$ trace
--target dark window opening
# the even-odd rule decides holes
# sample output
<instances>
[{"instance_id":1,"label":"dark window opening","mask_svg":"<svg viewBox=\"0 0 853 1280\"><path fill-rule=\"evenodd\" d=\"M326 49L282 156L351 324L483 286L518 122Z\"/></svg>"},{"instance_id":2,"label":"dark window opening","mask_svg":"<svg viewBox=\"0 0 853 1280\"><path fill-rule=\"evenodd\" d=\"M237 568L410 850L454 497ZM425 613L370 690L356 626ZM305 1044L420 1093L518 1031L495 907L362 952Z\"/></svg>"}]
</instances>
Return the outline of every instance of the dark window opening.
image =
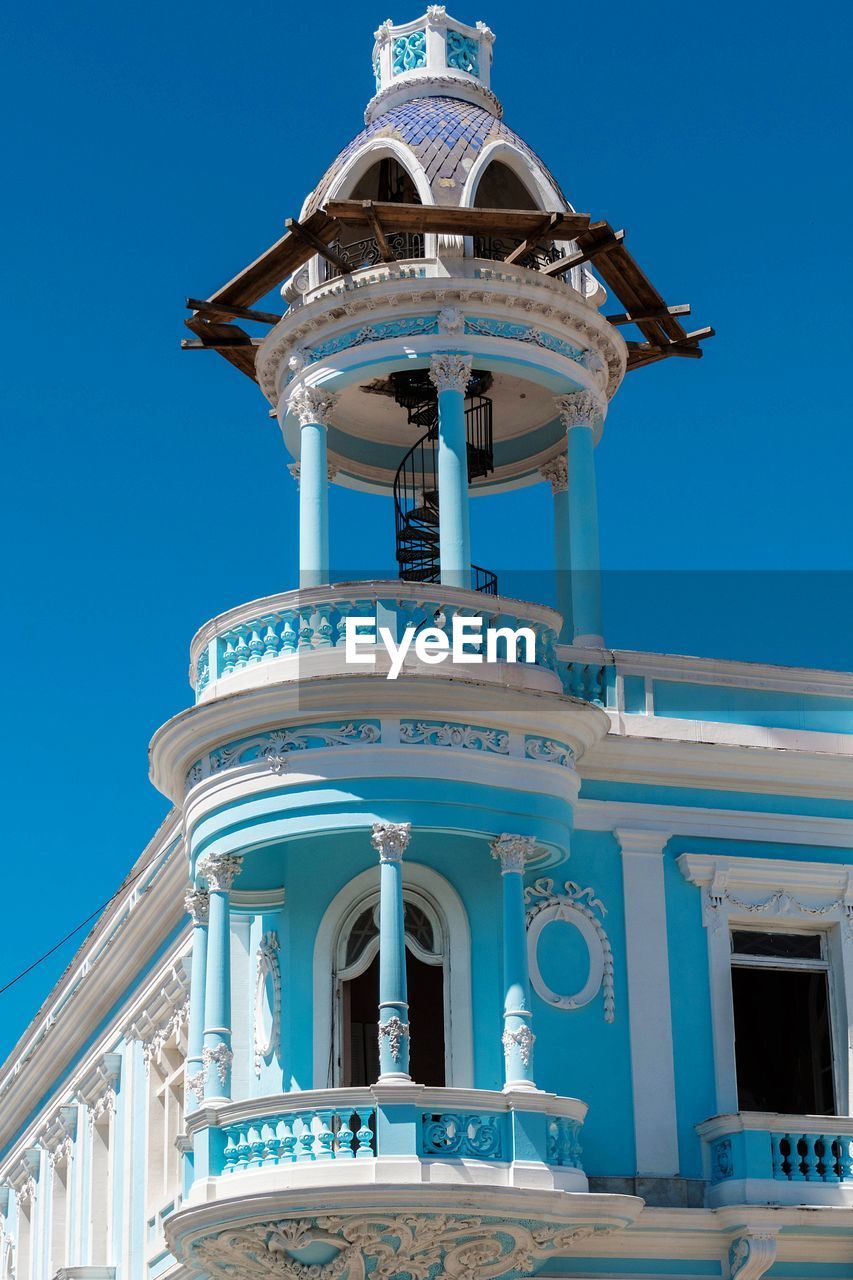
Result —
<instances>
[{"instance_id":1,"label":"dark window opening","mask_svg":"<svg viewBox=\"0 0 853 1280\"><path fill-rule=\"evenodd\" d=\"M415 184L407 170L393 157L385 157L370 167L358 181L350 194L341 198L382 202L417 204L421 203ZM354 270L376 265L382 261L382 253L375 237L365 235L363 226L343 226L340 238L333 243L332 248ZM422 233L386 229L386 240L395 259L424 258L425 241ZM341 274L340 266L327 260L324 264L324 277L327 281Z\"/></svg>"},{"instance_id":2,"label":"dark window opening","mask_svg":"<svg viewBox=\"0 0 853 1280\"><path fill-rule=\"evenodd\" d=\"M445 1023L443 966L425 964L406 950L410 1033L410 1074L416 1082L434 1087L445 1086ZM375 1083L379 1074L378 1029L379 960L378 954L365 971L354 979L344 982L342 991L343 1049L342 1078L344 1087L359 1087Z\"/></svg>"},{"instance_id":3,"label":"dark window opening","mask_svg":"<svg viewBox=\"0 0 853 1280\"><path fill-rule=\"evenodd\" d=\"M487 168L478 185L475 200L475 207L489 209L537 210L539 206L525 185L512 169L499 161L493 161Z\"/></svg>"},{"instance_id":4,"label":"dark window opening","mask_svg":"<svg viewBox=\"0 0 853 1280\"><path fill-rule=\"evenodd\" d=\"M827 972L822 969L740 967L735 963L732 973L738 1101L739 1109L803 1115L829 1115L835 1113Z\"/></svg>"}]
</instances>

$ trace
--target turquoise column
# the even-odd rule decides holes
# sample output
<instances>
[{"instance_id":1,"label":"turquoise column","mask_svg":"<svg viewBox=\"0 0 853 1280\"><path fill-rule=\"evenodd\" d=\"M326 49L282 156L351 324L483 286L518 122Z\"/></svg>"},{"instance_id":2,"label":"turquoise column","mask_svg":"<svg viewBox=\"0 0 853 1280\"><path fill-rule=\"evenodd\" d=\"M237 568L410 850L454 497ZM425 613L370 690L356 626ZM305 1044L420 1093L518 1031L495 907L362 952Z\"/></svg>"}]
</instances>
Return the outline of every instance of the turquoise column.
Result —
<instances>
[{"instance_id":1,"label":"turquoise column","mask_svg":"<svg viewBox=\"0 0 853 1280\"><path fill-rule=\"evenodd\" d=\"M571 490L569 502L570 548L572 567L572 600L574 643L598 648L604 644L601 611L600 554L594 455L594 421L605 412L601 401L589 392L579 391L574 394L558 398L556 403L568 435L567 450L568 473L571 477Z\"/></svg>"},{"instance_id":2,"label":"turquoise column","mask_svg":"<svg viewBox=\"0 0 853 1280\"><path fill-rule=\"evenodd\" d=\"M380 1083L409 1082L409 1054L410 1044L407 994L404 908L402 884L402 859L410 838L410 823L377 822L373 825L371 840L380 857L380 955L378 1032L380 1069Z\"/></svg>"},{"instance_id":3,"label":"turquoise column","mask_svg":"<svg viewBox=\"0 0 853 1280\"><path fill-rule=\"evenodd\" d=\"M505 1088L536 1088L534 1080L533 1048L535 1040L532 1025L523 876L526 863L532 858L537 850L535 838L504 834L491 843L492 856L500 862L502 882L503 966L504 1002L502 1044L504 1056Z\"/></svg>"},{"instance_id":4,"label":"turquoise column","mask_svg":"<svg viewBox=\"0 0 853 1280\"><path fill-rule=\"evenodd\" d=\"M471 587L471 568L467 444L464 399L471 372L471 359L460 354L442 353L433 356L430 365L430 377L438 392L438 450L437 469L439 504L439 531L440 579L443 584L466 588Z\"/></svg>"},{"instance_id":5,"label":"turquoise column","mask_svg":"<svg viewBox=\"0 0 853 1280\"><path fill-rule=\"evenodd\" d=\"M204 1040L202 1054L202 1068L204 1072L204 1101L230 1099L231 1067L233 1056L231 1037L230 913L229 892L242 866L242 858L238 856L207 854L198 860L197 874L207 881L209 891L208 936L204 1010Z\"/></svg>"},{"instance_id":6,"label":"turquoise column","mask_svg":"<svg viewBox=\"0 0 853 1280\"><path fill-rule=\"evenodd\" d=\"M295 390L288 403L288 410L296 416L300 425L299 496L299 586L303 588L328 584L330 576L328 500L329 472L327 458L327 431L336 397L308 386Z\"/></svg>"},{"instance_id":7,"label":"turquoise column","mask_svg":"<svg viewBox=\"0 0 853 1280\"><path fill-rule=\"evenodd\" d=\"M188 1029L188 1044L186 1068L186 1111L194 1109L203 1099L205 1072L203 1062L205 1014L205 982L206 976L209 903L209 893L203 889L197 888L186 892L185 907L192 920L193 925L190 982L190 1005Z\"/></svg>"},{"instance_id":8,"label":"turquoise column","mask_svg":"<svg viewBox=\"0 0 853 1280\"><path fill-rule=\"evenodd\" d=\"M571 644L574 637L572 591L571 533L567 459L563 453L550 460L539 471L544 479L550 482L553 496L554 514L555 564L556 584L556 607L563 618L559 639L561 643Z\"/></svg>"}]
</instances>

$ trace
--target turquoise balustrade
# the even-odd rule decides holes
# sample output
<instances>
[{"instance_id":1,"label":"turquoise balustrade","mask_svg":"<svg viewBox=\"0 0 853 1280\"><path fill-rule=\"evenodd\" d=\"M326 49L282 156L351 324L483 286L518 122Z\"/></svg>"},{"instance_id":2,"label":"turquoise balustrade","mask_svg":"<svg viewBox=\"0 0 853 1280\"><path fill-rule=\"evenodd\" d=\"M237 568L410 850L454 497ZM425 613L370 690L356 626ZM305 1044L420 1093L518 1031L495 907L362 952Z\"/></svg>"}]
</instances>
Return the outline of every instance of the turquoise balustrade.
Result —
<instances>
[{"instance_id":1,"label":"turquoise balustrade","mask_svg":"<svg viewBox=\"0 0 853 1280\"><path fill-rule=\"evenodd\" d=\"M372 1158L375 1153L375 1110L368 1108L354 1109L343 1107L274 1114L238 1124L224 1126L222 1132L225 1138L223 1174L231 1174L243 1170L299 1162L322 1160Z\"/></svg>"},{"instance_id":2,"label":"turquoise balustrade","mask_svg":"<svg viewBox=\"0 0 853 1280\"><path fill-rule=\"evenodd\" d=\"M435 584L388 583L345 584L281 595L235 609L208 624L196 635L191 648L191 679L198 699L212 685L246 670L284 658L338 650L343 659L347 616L374 617L399 640L406 628L436 628L451 637L454 616L483 619L483 630L530 628L535 636L534 666L556 673L559 614L545 607ZM507 660L508 637L497 636L497 661ZM601 679L592 672L589 677L578 677L576 683L596 690ZM473 640L466 646L469 652L484 652L484 640ZM515 660L522 663L526 657L524 641L518 641Z\"/></svg>"},{"instance_id":3,"label":"turquoise balustrade","mask_svg":"<svg viewBox=\"0 0 853 1280\"><path fill-rule=\"evenodd\" d=\"M826 1117L818 1128L813 1117L779 1116L761 1113L741 1113L713 1118L696 1127L705 1144L710 1207L733 1203L850 1203L853 1195L853 1120L849 1117Z\"/></svg>"},{"instance_id":4,"label":"turquoise balustrade","mask_svg":"<svg viewBox=\"0 0 853 1280\"><path fill-rule=\"evenodd\" d=\"M582 1149L579 1139L581 1125L579 1121L563 1116L551 1118L548 1123L548 1164L578 1169L582 1168L581 1161Z\"/></svg>"},{"instance_id":5,"label":"turquoise balustrade","mask_svg":"<svg viewBox=\"0 0 853 1280\"><path fill-rule=\"evenodd\" d=\"M501 1160L506 1158L505 1116L492 1113L437 1113L429 1112L423 1114L421 1120L421 1154L426 1157L435 1156L492 1160Z\"/></svg>"}]
</instances>

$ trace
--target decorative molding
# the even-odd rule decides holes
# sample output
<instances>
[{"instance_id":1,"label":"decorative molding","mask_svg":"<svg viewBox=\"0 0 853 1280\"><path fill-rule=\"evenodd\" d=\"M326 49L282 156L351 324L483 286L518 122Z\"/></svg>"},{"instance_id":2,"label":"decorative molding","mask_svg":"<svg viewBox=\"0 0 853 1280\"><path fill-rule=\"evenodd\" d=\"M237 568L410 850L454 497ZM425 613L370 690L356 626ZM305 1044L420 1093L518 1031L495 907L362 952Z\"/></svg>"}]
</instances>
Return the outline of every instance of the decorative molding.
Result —
<instances>
[{"instance_id":1,"label":"decorative molding","mask_svg":"<svg viewBox=\"0 0 853 1280\"><path fill-rule=\"evenodd\" d=\"M275 932L269 931L263 935L258 948L254 1010L254 1064L256 1076L260 1077L263 1061L270 1059L277 1050L280 1036L281 1016L281 978L279 956L279 940ZM267 997L267 981L272 986L272 995L269 1004L269 1029L264 1031L264 1008Z\"/></svg>"},{"instance_id":2,"label":"decorative molding","mask_svg":"<svg viewBox=\"0 0 853 1280\"><path fill-rule=\"evenodd\" d=\"M465 320L464 331L467 335L505 339L526 343L565 357L577 363L583 363L584 352L580 347L561 339L537 326L483 317L473 317Z\"/></svg>"},{"instance_id":3,"label":"decorative molding","mask_svg":"<svg viewBox=\"0 0 853 1280\"><path fill-rule=\"evenodd\" d=\"M111 1052L103 1055L95 1064L93 1068L80 1084L78 1088L78 1096L87 1106L90 1131L97 1124L105 1119L109 1119L115 1113L117 1091L121 1075L122 1058L119 1053Z\"/></svg>"},{"instance_id":4,"label":"decorative molding","mask_svg":"<svg viewBox=\"0 0 853 1280\"><path fill-rule=\"evenodd\" d=\"M206 1075L206 1069L203 1067L194 1073L186 1077L186 1088L196 1099L200 1104L204 1098Z\"/></svg>"},{"instance_id":5,"label":"decorative molding","mask_svg":"<svg viewBox=\"0 0 853 1280\"><path fill-rule=\"evenodd\" d=\"M166 1044L171 1038L181 1039L187 1027L189 1016L189 973L186 965L180 964L172 967L162 978L160 987L151 995L144 1008L125 1030L125 1038L141 1041L146 1072L150 1072L152 1062L158 1061ZM198 890L185 896L185 905L188 898L205 891Z\"/></svg>"},{"instance_id":6,"label":"decorative molding","mask_svg":"<svg viewBox=\"0 0 853 1280\"><path fill-rule=\"evenodd\" d=\"M847 940L853 942L853 866L842 864L827 864L682 853L676 861L685 879L703 890L703 923L715 933L727 927L729 917L774 917L789 921L798 917L803 920L834 919L842 924Z\"/></svg>"},{"instance_id":7,"label":"decorative molding","mask_svg":"<svg viewBox=\"0 0 853 1280\"><path fill-rule=\"evenodd\" d=\"M210 892L228 892L231 888L235 879L239 876L243 865L243 857L239 855L215 854L203 854L196 866L197 874L208 882Z\"/></svg>"},{"instance_id":8,"label":"decorative molding","mask_svg":"<svg viewBox=\"0 0 853 1280\"><path fill-rule=\"evenodd\" d=\"M492 857L501 862L501 874L516 873L524 874L525 864L541 856L541 849L535 837L531 837L504 833L492 841L490 846Z\"/></svg>"},{"instance_id":9,"label":"decorative molding","mask_svg":"<svg viewBox=\"0 0 853 1280\"><path fill-rule=\"evenodd\" d=\"M288 412L296 416L301 427L318 424L328 428L337 398L334 394L311 386L303 385L293 391L288 402Z\"/></svg>"},{"instance_id":10,"label":"decorative molding","mask_svg":"<svg viewBox=\"0 0 853 1280\"><path fill-rule=\"evenodd\" d=\"M517 1048L523 1066L527 1068L530 1064L532 1050L536 1037L526 1023L514 1029L506 1028L502 1034L501 1040L505 1057L508 1059L514 1048Z\"/></svg>"},{"instance_id":11,"label":"decorative molding","mask_svg":"<svg viewBox=\"0 0 853 1280\"><path fill-rule=\"evenodd\" d=\"M564 1010L574 1010L589 1004L603 990L604 1022L613 1023L615 1015L615 1005L612 951L607 934L601 922L608 911L591 886L584 888L572 881L566 881L561 892L554 892L553 880L546 877L539 879L525 889L524 895L527 906L527 943L531 985L539 997L552 1007ZM589 954L589 972L584 986L574 995L555 993L545 982L538 964L538 947L542 932L553 922L564 922L575 927L586 942Z\"/></svg>"},{"instance_id":12,"label":"decorative molding","mask_svg":"<svg viewBox=\"0 0 853 1280\"><path fill-rule=\"evenodd\" d=\"M194 888L187 891L184 901L187 914L191 917L194 927L207 924L209 916L209 891L202 888Z\"/></svg>"},{"instance_id":13,"label":"decorative molding","mask_svg":"<svg viewBox=\"0 0 853 1280\"><path fill-rule=\"evenodd\" d=\"M223 1043L219 1043L214 1046L204 1046L202 1053L202 1060L204 1075L208 1073L211 1067L215 1067L221 1085L225 1085L229 1069L233 1060L233 1051Z\"/></svg>"},{"instance_id":14,"label":"decorative molding","mask_svg":"<svg viewBox=\"0 0 853 1280\"><path fill-rule=\"evenodd\" d=\"M371 835L371 843L380 856L380 862L400 862L409 843L411 835L411 822L398 823L378 821L373 824Z\"/></svg>"},{"instance_id":15,"label":"decorative molding","mask_svg":"<svg viewBox=\"0 0 853 1280\"><path fill-rule=\"evenodd\" d=\"M478 750L500 754L509 754L509 734L505 731L463 724L447 722L412 721L402 720L400 724L400 742L406 744L419 744L435 746Z\"/></svg>"},{"instance_id":16,"label":"decorative molding","mask_svg":"<svg viewBox=\"0 0 853 1280\"><path fill-rule=\"evenodd\" d=\"M364 325L358 328L336 335L316 347L305 348L305 360L311 364L326 360L342 351L368 344L389 340L435 334L439 332L439 315L429 315L422 317L401 318L397 320ZM288 407L292 406L293 396ZM301 426L305 424L300 417Z\"/></svg>"},{"instance_id":17,"label":"decorative molding","mask_svg":"<svg viewBox=\"0 0 853 1280\"><path fill-rule=\"evenodd\" d=\"M465 332L465 318L461 310L454 306L448 306L439 311L437 318L437 326L440 333L455 335Z\"/></svg>"},{"instance_id":18,"label":"decorative molding","mask_svg":"<svg viewBox=\"0 0 853 1280\"><path fill-rule=\"evenodd\" d=\"M386 1021L378 1023L378 1042L381 1053L383 1039L387 1039L390 1054L392 1059L396 1064L399 1060L403 1041L409 1038L410 1027L408 1022L404 1022L395 1014Z\"/></svg>"},{"instance_id":19,"label":"decorative molding","mask_svg":"<svg viewBox=\"0 0 853 1280\"><path fill-rule=\"evenodd\" d=\"M464 395L471 377L472 367L471 357L460 353L451 353L441 352L433 355L430 360L429 375L439 394L446 391L457 391Z\"/></svg>"},{"instance_id":20,"label":"decorative molding","mask_svg":"<svg viewBox=\"0 0 853 1280\"><path fill-rule=\"evenodd\" d=\"M294 729L280 728L225 744L194 763L187 775L187 789L210 776L220 774L230 769L257 762L262 763L273 773L280 774L288 770L288 753L315 749L377 744L381 738L381 728L378 721L355 720L338 724L308 725Z\"/></svg>"},{"instance_id":21,"label":"decorative molding","mask_svg":"<svg viewBox=\"0 0 853 1280\"><path fill-rule=\"evenodd\" d=\"M775 1232L763 1231L736 1236L732 1239L728 1252L729 1280L760 1280L773 1264L777 1253L777 1241Z\"/></svg>"},{"instance_id":22,"label":"decorative molding","mask_svg":"<svg viewBox=\"0 0 853 1280\"><path fill-rule=\"evenodd\" d=\"M524 753L527 758L546 763L558 765L567 768L573 768L574 764L575 753L569 745L556 740L532 735L526 735Z\"/></svg>"},{"instance_id":23,"label":"decorative molding","mask_svg":"<svg viewBox=\"0 0 853 1280\"><path fill-rule=\"evenodd\" d=\"M268 1280L273 1274L281 1280L356 1280L389 1280L405 1274L412 1280L425 1280L436 1274L451 1280L495 1280L505 1274L530 1275L542 1260L567 1254L583 1241L608 1230L591 1226L560 1227L544 1222L518 1222L443 1214L379 1213L367 1215L330 1215L230 1227L195 1241L189 1261L195 1270L203 1270L209 1277L240 1276L247 1280ZM312 1246L321 1246L327 1261L310 1264L299 1259Z\"/></svg>"},{"instance_id":24,"label":"decorative molding","mask_svg":"<svg viewBox=\"0 0 853 1280\"><path fill-rule=\"evenodd\" d=\"M606 403L599 397L588 391L578 391L571 394L555 398L555 405L564 427L568 431L577 426L592 426L596 419L603 418L606 412Z\"/></svg>"},{"instance_id":25,"label":"decorative molding","mask_svg":"<svg viewBox=\"0 0 853 1280\"><path fill-rule=\"evenodd\" d=\"M553 495L568 491L568 467L566 454L560 453L539 468L541 477L550 483Z\"/></svg>"}]
</instances>

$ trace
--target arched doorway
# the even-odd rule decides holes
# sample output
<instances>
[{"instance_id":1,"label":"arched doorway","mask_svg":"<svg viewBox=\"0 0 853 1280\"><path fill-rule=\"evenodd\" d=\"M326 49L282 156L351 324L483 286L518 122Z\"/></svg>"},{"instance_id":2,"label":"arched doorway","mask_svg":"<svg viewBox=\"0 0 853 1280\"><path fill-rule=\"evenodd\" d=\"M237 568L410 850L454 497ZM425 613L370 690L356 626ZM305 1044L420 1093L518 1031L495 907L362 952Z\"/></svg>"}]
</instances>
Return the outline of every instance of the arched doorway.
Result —
<instances>
[{"instance_id":1,"label":"arched doorway","mask_svg":"<svg viewBox=\"0 0 853 1280\"><path fill-rule=\"evenodd\" d=\"M484 171L477 186L474 204L475 208L535 210L540 207L520 177L506 164L498 160L493 160Z\"/></svg>"},{"instance_id":2,"label":"arched doorway","mask_svg":"<svg viewBox=\"0 0 853 1280\"><path fill-rule=\"evenodd\" d=\"M411 174L394 155L386 155L377 160L357 180L349 192L341 191L334 198L361 201L420 204L421 200ZM363 228L346 224L333 247L347 262L353 270L375 265L382 260L382 252L374 235L365 236ZM420 258L424 257L424 235L419 232L389 231L386 235L388 246L397 259ZM325 279L333 278L341 273L335 263L325 262Z\"/></svg>"},{"instance_id":3,"label":"arched doorway","mask_svg":"<svg viewBox=\"0 0 853 1280\"><path fill-rule=\"evenodd\" d=\"M378 1044L379 958L378 895L373 895L350 912L339 934L336 1003L336 1044L339 1079L346 1088L373 1084L379 1076ZM433 1086L446 1085L445 931L435 907L422 895L407 889L404 894L405 935L411 1054L409 1071L416 1082Z\"/></svg>"}]
</instances>

